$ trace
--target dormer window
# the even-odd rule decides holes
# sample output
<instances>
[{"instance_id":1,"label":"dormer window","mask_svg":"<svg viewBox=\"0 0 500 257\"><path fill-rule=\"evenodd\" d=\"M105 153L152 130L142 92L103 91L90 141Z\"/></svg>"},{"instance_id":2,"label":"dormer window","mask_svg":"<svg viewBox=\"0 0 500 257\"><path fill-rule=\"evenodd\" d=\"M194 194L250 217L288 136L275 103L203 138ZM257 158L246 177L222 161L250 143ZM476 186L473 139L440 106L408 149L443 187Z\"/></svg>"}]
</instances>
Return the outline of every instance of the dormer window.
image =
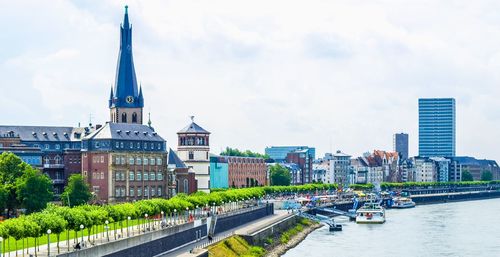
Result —
<instances>
[{"instance_id":1,"label":"dormer window","mask_svg":"<svg viewBox=\"0 0 500 257\"><path fill-rule=\"evenodd\" d=\"M148 134L148 132L143 132L143 133L146 137Z\"/></svg>"},{"instance_id":2,"label":"dormer window","mask_svg":"<svg viewBox=\"0 0 500 257\"><path fill-rule=\"evenodd\" d=\"M53 136L56 137L59 135L55 132L53 132Z\"/></svg>"},{"instance_id":3,"label":"dormer window","mask_svg":"<svg viewBox=\"0 0 500 257\"><path fill-rule=\"evenodd\" d=\"M139 133L138 131L134 131L134 132L137 136Z\"/></svg>"},{"instance_id":4,"label":"dormer window","mask_svg":"<svg viewBox=\"0 0 500 257\"><path fill-rule=\"evenodd\" d=\"M126 131L126 134L129 135L130 133L130 131Z\"/></svg>"},{"instance_id":5,"label":"dormer window","mask_svg":"<svg viewBox=\"0 0 500 257\"><path fill-rule=\"evenodd\" d=\"M68 138L69 137L68 133L64 132L63 136L64 134L64 137Z\"/></svg>"},{"instance_id":6,"label":"dormer window","mask_svg":"<svg viewBox=\"0 0 500 257\"><path fill-rule=\"evenodd\" d=\"M44 137L47 137L47 133L45 132L42 133Z\"/></svg>"},{"instance_id":7,"label":"dormer window","mask_svg":"<svg viewBox=\"0 0 500 257\"><path fill-rule=\"evenodd\" d=\"M121 130L116 130L117 134L121 134Z\"/></svg>"},{"instance_id":8,"label":"dormer window","mask_svg":"<svg viewBox=\"0 0 500 257\"><path fill-rule=\"evenodd\" d=\"M155 136L158 134L156 132L152 132L152 135Z\"/></svg>"},{"instance_id":9,"label":"dormer window","mask_svg":"<svg viewBox=\"0 0 500 257\"><path fill-rule=\"evenodd\" d=\"M37 137L37 133L36 132L32 132L32 135L35 137Z\"/></svg>"}]
</instances>

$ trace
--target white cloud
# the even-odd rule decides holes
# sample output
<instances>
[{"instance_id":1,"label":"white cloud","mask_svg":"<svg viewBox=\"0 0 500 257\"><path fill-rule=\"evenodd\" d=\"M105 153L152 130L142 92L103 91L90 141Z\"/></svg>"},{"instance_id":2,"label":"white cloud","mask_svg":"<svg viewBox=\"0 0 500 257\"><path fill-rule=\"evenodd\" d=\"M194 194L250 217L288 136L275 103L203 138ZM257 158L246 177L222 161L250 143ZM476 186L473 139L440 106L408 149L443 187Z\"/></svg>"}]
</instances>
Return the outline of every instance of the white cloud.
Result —
<instances>
[{"instance_id":1,"label":"white cloud","mask_svg":"<svg viewBox=\"0 0 500 257\"><path fill-rule=\"evenodd\" d=\"M147 111L151 110L154 125L174 149L176 132L188 122L188 116L193 114L201 125L212 132L212 147L216 153L226 146L262 151L268 145L301 144L317 146L319 153L339 149L356 156L367 150L392 148L391 134L402 131L410 133L411 153L417 154L418 116L417 97L455 97L457 101L457 153L499 159L497 131L500 127L499 103L500 35L500 19L496 13L499 3L487 1L417 1L160 1L153 1L129 1L129 10L134 32L134 57L138 79L143 85ZM11 111L1 115L1 124L57 124L74 125L88 122L89 112L101 123L108 119L107 100L110 86L114 83L119 33L124 3L120 1L102 1L90 3L62 1L46 2L7 2L0 12L0 22L15 29L0 36L5 51L0 52L0 82L3 93L0 108Z\"/></svg>"}]
</instances>

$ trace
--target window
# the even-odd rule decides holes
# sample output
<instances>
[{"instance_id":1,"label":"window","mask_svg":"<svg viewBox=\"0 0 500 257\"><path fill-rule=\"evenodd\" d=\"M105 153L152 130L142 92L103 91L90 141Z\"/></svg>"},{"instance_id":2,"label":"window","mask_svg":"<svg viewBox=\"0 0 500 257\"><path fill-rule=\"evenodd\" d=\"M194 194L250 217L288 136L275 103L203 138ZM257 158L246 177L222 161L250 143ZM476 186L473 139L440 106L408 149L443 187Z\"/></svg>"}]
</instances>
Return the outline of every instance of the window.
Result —
<instances>
[{"instance_id":1,"label":"window","mask_svg":"<svg viewBox=\"0 0 500 257\"><path fill-rule=\"evenodd\" d=\"M137 196L142 196L142 187L138 187L137 190Z\"/></svg>"},{"instance_id":2,"label":"window","mask_svg":"<svg viewBox=\"0 0 500 257\"><path fill-rule=\"evenodd\" d=\"M147 149L147 148L148 145L145 141L144 146L143 148L146 149Z\"/></svg>"},{"instance_id":3,"label":"window","mask_svg":"<svg viewBox=\"0 0 500 257\"><path fill-rule=\"evenodd\" d=\"M140 172L137 172L137 181L141 181L142 179L142 172L138 171Z\"/></svg>"},{"instance_id":4,"label":"window","mask_svg":"<svg viewBox=\"0 0 500 257\"><path fill-rule=\"evenodd\" d=\"M157 190L157 194L158 196L162 196L162 187L160 186L158 186Z\"/></svg>"},{"instance_id":5,"label":"window","mask_svg":"<svg viewBox=\"0 0 500 257\"><path fill-rule=\"evenodd\" d=\"M147 185L144 189L144 196L149 196L149 188Z\"/></svg>"},{"instance_id":6,"label":"window","mask_svg":"<svg viewBox=\"0 0 500 257\"><path fill-rule=\"evenodd\" d=\"M118 181L120 180L120 172L115 172L115 180Z\"/></svg>"},{"instance_id":7,"label":"window","mask_svg":"<svg viewBox=\"0 0 500 257\"><path fill-rule=\"evenodd\" d=\"M141 142L137 142L137 149L140 149L141 144L139 143Z\"/></svg>"},{"instance_id":8,"label":"window","mask_svg":"<svg viewBox=\"0 0 500 257\"><path fill-rule=\"evenodd\" d=\"M125 188L123 187L121 187L120 190L121 193L119 194L123 197L125 197Z\"/></svg>"},{"instance_id":9,"label":"window","mask_svg":"<svg viewBox=\"0 0 500 257\"><path fill-rule=\"evenodd\" d=\"M157 158L157 165L162 165L162 159L161 158Z\"/></svg>"},{"instance_id":10,"label":"window","mask_svg":"<svg viewBox=\"0 0 500 257\"><path fill-rule=\"evenodd\" d=\"M120 180L124 181L125 179L125 172L120 172Z\"/></svg>"},{"instance_id":11,"label":"window","mask_svg":"<svg viewBox=\"0 0 500 257\"><path fill-rule=\"evenodd\" d=\"M116 156L115 160L115 164L118 165L120 164L120 157L118 156Z\"/></svg>"},{"instance_id":12,"label":"window","mask_svg":"<svg viewBox=\"0 0 500 257\"><path fill-rule=\"evenodd\" d=\"M104 172L101 172L100 175L101 179L104 179Z\"/></svg>"},{"instance_id":13,"label":"window","mask_svg":"<svg viewBox=\"0 0 500 257\"><path fill-rule=\"evenodd\" d=\"M121 164L126 164L125 159L125 157L121 157Z\"/></svg>"},{"instance_id":14,"label":"window","mask_svg":"<svg viewBox=\"0 0 500 257\"><path fill-rule=\"evenodd\" d=\"M115 189L115 196L118 197L120 196L120 190L117 186Z\"/></svg>"},{"instance_id":15,"label":"window","mask_svg":"<svg viewBox=\"0 0 500 257\"><path fill-rule=\"evenodd\" d=\"M160 169L157 174L157 180L159 181L163 180L163 175Z\"/></svg>"},{"instance_id":16,"label":"window","mask_svg":"<svg viewBox=\"0 0 500 257\"><path fill-rule=\"evenodd\" d=\"M145 164L143 165L148 165L148 158L144 158L143 163Z\"/></svg>"},{"instance_id":17,"label":"window","mask_svg":"<svg viewBox=\"0 0 500 257\"><path fill-rule=\"evenodd\" d=\"M119 142L116 142L115 146L117 147L115 148L119 148Z\"/></svg>"},{"instance_id":18,"label":"window","mask_svg":"<svg viewBox=\"0 0 500 257\"><path fill-rule=\"evenodd\" d=\"M59 150L60 149L60 145L58 144L56 144L55 147L55 149Z\"/></svg>"},{"instance_id":19,"label":"window","mask_svg":"<svg viewBox=\"0 0 500 257\"><path fill-rule=\"evenodd\" d=\"M154 187L152 185L151 190L151 196L155 196L156 191Z\"/></svg>"},{"instance_id":20,"label":"window","mask_svg":"<svg viewBox=\"0 0 500 257\"><path fill-rule=\"evenodd\" d=\"M134 196L134 192L136 190L132 187L130 187L129 192L129 196L133 197Z\"/></svg>"},{"instance_id":21,"label":"window","mask_svg":"<svg viewBox=\"0 0 500 257\"><path fill-rule=\"evenodd\" d=\"M100 158L100 162L103 163L104 163L104 156L101 156Z\"/></svg>"},{"instance_id":22,"label":"window","mask_svg":"<svg viewBox=\"0 0 500 257\"><path fill-rule=\"evenodd\" d=\"M137 114L134 112L132 115L132 123L137 123Z\"/></svg>"},{"instance_id":23,"label":"window","mask_svg":"<svg viewBox=\"0 0 500 257\"><path fill-rule=\"evenodd\" d=\"M143 164L142 163L142 159L141 158L137 158L136 160L136 164L139 165Z\"/></svg>"},{"instance_id":24,"label":"window","mask_svg":"<svg viewBox=\"0 0 500 257\"><path fill-rule=\"evenodd\" d=\"M130 149L133 149L133 143L131 141L129 144Z\"/></svg>"},{"instance_id":25,"label":"window","mask_svg":"<svg viewBox=\"0 0 500 257\"><path fill-rule=\"evenodd\" d=\"M151 158L150 161L150 165L155 165L155 158Z\"/></svg>"},{"instance_id":26,"label":"window","mask_svg":"<svg viewBox=\"0 0 500 257\"><path fill-rule=\"evenodd\" d=\"M122 142L120 142L120 148L124 148L124 143Z\"/></svg>"},{"instance_id":27,"label":"window","mask_svg":"<svg viewBox=\"0 0 500 257\"><path fill-rule=\"evenodd\" d=\"M61 164L62 159L61 158L61 157L57 155L54 159L55 160L55 164Z\"/></svg>"},{"instance_id":28,"label":"window","mask_svg":"<svg viewBox=\"0 0 500 257\"><path fill-rule=\"evenodd\" d=\"M129 173L129 179L130 181L134 181L135 176L135 172L131 171Z\"/></svg>"},{"instance_id":29,"label":"window","mask_svg":"<svg viewBox=\"0 0 500 257\"><path fill-rule=\"evenodd\" d=\"M144 172L143 178L145 182L146 181L149 180L148 176L148 172Z\"/></svg>"},{"instance_id":30,"label":"window","mask_svg":"<svg viewBox=\"0 0 500 257\"><path fill-rule=\"evenodd\" d=\"M40 146L37 144L33 144L33 147L38 148Z\"/></svg>"},{"instance_id":31,"label":"window","mask_svg":"<svg viewBox=\"0 0 500 257\"><path fill-rule=\"evenodd\" d=\"M126 113L122 113L122 123L127 123L127 114Z\"/></svg>"},{"instance_id":32,"label":"window","mask_svg":"<svg viewBox=\"0 0 500 257\"><path fill-rule=\"evenodd\" d=\"M151 150L154 150L154 143L151 143Z\"/></svg>"},{"instance_id":33,"label":"window","mask_svg":"<svg viewBox=\"0 0 500 257\"><path fill-rule=\"evenodd\" d=\"M157 149L160 150L161 150L161 144L159 142L157 145Z\"/></svg>"},{"instance_id":34,"label":"window","mask_svg":"<svg viewBox=\"0 0 500 257\"><path fill-rule=\"evenodd\" d=\"M189 160L193 160L194 159L194 155L193 151L189 151L189 155L188 153L189 157L188 155Z\"/></svg>"},{"instance_id":35,"label":"window","mask_svg":"<svg viewBox=\"0 0 500 257\"><path fill-rule=\"evenodd\" d=\"M183 182L183 186L184 192L182 192L187 194L188 192L188 180L186 179L185 178Z\"/></svg>"},{"instance_id":36,"label":"window","mask_svg":"<svg viewBox=\"0 0 500 257\"><path fill-rule=\"evenodd\" d=\"M68 149L69 148L69 144L65 144L64 147L66 149Z\"/></svg>"},{"instance_id":37,"label":"window","mask_svg":"<svg viewBox=\"0 0 500 257\"><path fill-rule=\"evenodd\" d=\"M134 165L134 159L135 161L134 157L130 157L129 160L129 165Z\"/></svg>"},{"instance_id":38,"label":"window","mask_svg":"<svg viewBox=\"0 0 500 257\"><path fill-rule=\"evenodd\" d=\"M45 149L50 149L50 148L49 144L45 144Z\"/></svg>"},{"instance_id":39,"label":"window","mask_svg":"<svg viewBox=\"0 0 500 257\"><path fill-rule=\"evenodd\" d=\"M50 164L50 157L46 156L44 158L44 164Z\"/></svg>"},{"instance_id":40,"label":"window","mask_svg":"<svg viewBox=\"0 0 500 257\"><path fill-rule=\"evenodd\" d=\"M156 173L152 172L150 174L150 180L153 181L155 180L155 174Z\"/></svg>"}]
</instances>

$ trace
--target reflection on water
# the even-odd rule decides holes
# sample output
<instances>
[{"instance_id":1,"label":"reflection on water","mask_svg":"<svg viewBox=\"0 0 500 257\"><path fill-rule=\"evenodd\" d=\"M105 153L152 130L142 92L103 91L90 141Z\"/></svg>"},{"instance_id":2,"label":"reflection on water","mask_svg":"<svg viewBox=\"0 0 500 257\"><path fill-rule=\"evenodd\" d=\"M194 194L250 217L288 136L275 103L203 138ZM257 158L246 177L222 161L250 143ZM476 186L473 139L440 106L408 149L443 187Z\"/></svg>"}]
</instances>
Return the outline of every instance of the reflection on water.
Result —
<instances>
[{"instance_id":1,"label":"reflection on water","mask_svg":"<svg viewBox=\"0 0 500 257\"><path fill-rule=\"evenodd\" d=\"M427 257L440 256L500 256L500 199L485 200L429 205L422 205L412 209L390 209L386 211L387 219L386 224L356 224L345 219L338 218L335 220L343 225L343 232L330 233L326 227L319 229L312 233L300 244L286 253L283 257L304 257L308 256L327 257L333 256L346 257L351 256L362 257L367 256L371 257L394 256L423 256Z\"/></svg>"}]
</instances>

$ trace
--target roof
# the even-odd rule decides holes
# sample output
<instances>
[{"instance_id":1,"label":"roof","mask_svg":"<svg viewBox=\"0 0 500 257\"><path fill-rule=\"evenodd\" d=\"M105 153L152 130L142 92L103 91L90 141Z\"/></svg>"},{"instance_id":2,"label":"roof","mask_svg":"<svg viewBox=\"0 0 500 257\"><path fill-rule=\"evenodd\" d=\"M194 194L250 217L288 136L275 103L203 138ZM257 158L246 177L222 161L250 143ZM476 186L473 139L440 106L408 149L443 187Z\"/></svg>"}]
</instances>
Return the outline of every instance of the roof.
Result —
<instances>
[{"instance_id":1,"label":"roof","mask_svg":"<svg viewBox=\"0 0 500 257\"><path fill-rule=\"evenodd\" d=\"M332 156L337 157L351 157L351 155L349 155L340 151L336 151L336 153L332 154Z\"/></svg>"},{"instance_id":2,"label":"roof","mask_svg":"<svg viewBox=\"0 0 500 257\"><path fill-rule=\"evenodd\" d=\"M119 139L124 140L143 141L147 141L164 142L165 140L159 135L155 132L153 128L146 125L139 124L117 123L113 123L107 122L104 126L84 138L84 140L97 139Z\"/></svg>"},{"instance_id":3,"label":"roof","mask_svg":"<svg viewBox=\"0 0 500 257\"><path fill-rule=\"evenodd\" d=\"M90 133L94 128L82 127L76 127L78 128L70 127L46 126L4 126L0 126L0 135L4 135L9 133L9 132L14 134L14 136L19 136L21 141L29 141L52 142L61 142L80 141L86 133Z\"/></svg>"},{"instance_id":4,"label":"roof","mask_svg":"<svg viewBox=\"0 0 500 257\"><path fill-rule=\"evenodd\" d=\"M187 168L187 166L185 164L172 149L169 149L168 158L168 165L175 165L175 168Z\"/></svg>"},{"instance_id":5,"label":"roof","mask_svg":"<svg viewBox=\"0 0 500 257\"><path fill-rule=\"evenodd\" d=\"M457 161L459 164L464 165L470 165L483 166L487 166L498 167L498 165L496 161L492 160L488 160L484 159L480 160L473 157L467 156L460 156L458 157L451 157L450 159L453 161Z\"/></svg>"},{"instance_id":6,"label":"roof","mask_svg":"<svg viewBox=\"0 0 500 257\"><path fill-rule=\"evenodd\" d=\"M209 134L211 133L207 131L193 121L187 126L178 132L178 134L183 133L198 133Z\"/></svg>"}]
</instances>

